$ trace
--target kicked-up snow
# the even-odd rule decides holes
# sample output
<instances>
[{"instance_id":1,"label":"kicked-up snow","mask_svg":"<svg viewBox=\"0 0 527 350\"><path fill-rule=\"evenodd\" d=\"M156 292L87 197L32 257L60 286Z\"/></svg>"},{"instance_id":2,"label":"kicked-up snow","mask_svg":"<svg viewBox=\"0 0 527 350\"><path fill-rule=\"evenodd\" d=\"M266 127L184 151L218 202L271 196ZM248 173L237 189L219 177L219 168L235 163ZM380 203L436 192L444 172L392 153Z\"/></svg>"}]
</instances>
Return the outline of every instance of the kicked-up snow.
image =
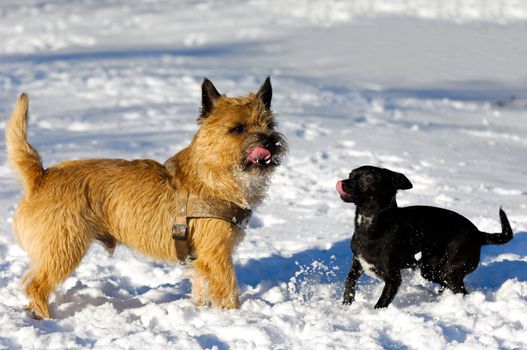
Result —
<instances>
[{"instance_id":1,"label":"kicked-up snow","mask_svg":"<svg viewBox=\"0 0 527 350\"><path fill-rule=\"evenodd\" d=\"M290 154L273 179L267 200L258 208L235 255L242 304L239 311L194 306L190 295L189 270L152 261L122 246L110 258L102 246L94 244L74 274L53 294L50 307L55 319L36 321L23 309L27 302L19 284L30 260L17 245L11 231L12 215L23 192L2 151L0 157L0 349L348 349L527 349L527 44L527 3L518 0L478 1L256 1L48 1L0 1L0 126L2 130L17 96L24 91L31 97L29 139L38 148L47 166L69 159L94 158L151 158L162 162L187 144L196 130L201 82L205 76L230 97L255 90L269 74L273 85L273 110L278 114L279 128L288 138ZM455 295L421 278L418 271L405 271L399 293L388 309L372 309L384 285L364 275L359 282L355 304L341 306L343 283L351 262L350 240L353 232L354 205L343 203L334 189L336 181L346 177L353 168L366 164L387 167L405 174L415 187L398 195L399 205L425 204L450 208L471 219L482 231L499 232L499 206L507 213L516 236L507 245L483 247L479 268L465 279L470 295Z\"/></svg>"}]
</instances>

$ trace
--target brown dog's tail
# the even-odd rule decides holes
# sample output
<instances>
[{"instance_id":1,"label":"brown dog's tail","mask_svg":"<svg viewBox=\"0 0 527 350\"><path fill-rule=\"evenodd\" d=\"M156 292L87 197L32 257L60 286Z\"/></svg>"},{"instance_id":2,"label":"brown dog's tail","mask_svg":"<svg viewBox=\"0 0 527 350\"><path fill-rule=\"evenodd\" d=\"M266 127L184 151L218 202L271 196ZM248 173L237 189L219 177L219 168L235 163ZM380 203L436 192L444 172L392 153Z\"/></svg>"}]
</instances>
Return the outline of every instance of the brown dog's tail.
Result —
<instances>
[{"instance_id":1,"label":"brown dog's tail","mask_svg":"<svg viewBox=\"0 0 527 350\"><path fill-rule=\"evenodd\" d=\"M492 244L504 244L510 241L513 237L513 232L507 217L504 211L500 208L499 212L502 229L502 233L494 233L494 234L482 232L483 236L483 245Z\"/></svg>"},{"instance_id":2,"label":"brown dog's tail","mask_svg":"<svg viewBox=\"0 0 527 350\"><path fill-rule=\"evenodd\" d=\"M21 94L16 103L5 129L7 154L8 158L11 163L19 172L22 180L23 187L27 194L31 194L38 185L44 171L41 159L36 149L27 142L27 132L28 110L29 100L26 93Z\"/></svg>"}]
</instances>

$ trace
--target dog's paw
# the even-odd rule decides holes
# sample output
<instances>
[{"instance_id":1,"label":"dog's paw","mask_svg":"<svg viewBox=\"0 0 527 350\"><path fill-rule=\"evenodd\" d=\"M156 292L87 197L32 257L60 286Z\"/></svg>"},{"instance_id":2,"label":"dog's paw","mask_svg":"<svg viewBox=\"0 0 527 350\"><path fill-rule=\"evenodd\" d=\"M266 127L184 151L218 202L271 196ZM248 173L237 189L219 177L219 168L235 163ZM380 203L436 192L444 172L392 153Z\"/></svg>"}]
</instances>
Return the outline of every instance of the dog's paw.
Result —
<instances>
[{"instance_id":1,"label":"dog's paw","mask_svg":"<svg viewBox=\"0 0 527 350\"><path fill-rule=\"evenodd\" d=\"M41 316L38 312L36 306L31 302L23 309L30 314L30 317L36 320L40 321L44 319L45 317L46 316Z\"/></svg>"},{"instance_id":2,"label":"dog's paw","mask_svg":"<svg viewBox=\"0 0 527 350\"><path fill-rule=\"evenodd\" d=\"M344 298L342 302L343 305L351 305L353 302L354 301L353 298Z\"/></svg>"},{"instance_id":3,"label":"dog's paw","mask_svg":"<svg viewBox=\"0 0 527 350\"><path fill-rule=\"evenodd\" d=\"M239 309L241 305L239 299L239 298L236 294L235 296L231 296L221 299L220 303L217 306L224 309Z\"/></svg>"}]
</instances>

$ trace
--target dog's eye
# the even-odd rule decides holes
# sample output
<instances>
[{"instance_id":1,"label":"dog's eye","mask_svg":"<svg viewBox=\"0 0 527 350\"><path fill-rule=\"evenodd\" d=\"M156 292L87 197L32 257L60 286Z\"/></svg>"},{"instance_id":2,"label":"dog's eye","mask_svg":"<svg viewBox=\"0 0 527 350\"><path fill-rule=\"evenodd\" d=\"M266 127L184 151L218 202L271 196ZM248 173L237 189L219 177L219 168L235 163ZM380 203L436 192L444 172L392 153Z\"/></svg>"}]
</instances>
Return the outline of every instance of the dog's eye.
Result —
<instances>
[{"instance_id":1,"label":"dog's eye","mask_svg":"<svg viewBox=\"0 0 527 350\"><path fill-rule=\"evenodd\" d=\"M362 177L361 177L359 181L359 183L361 190L365 191L368 190L373 183L374 181L374 177L371 175L366 175Z\"/></svg>"},{"instance_id":2,"label":"dog's eye","mask_svg":"<svg viewBox=\"0 0 527 350\"><path fill-rule=\"evenodd\" d=\"M271 122L267 125L267 127L268 129L273 130L276 128L277 124L277 123L273 121Z\"/></svg>"},{"instance_id":3,"label":"dog's eye","mask_svg":"<svg viewBox=\"0 0 527 350\"><path fill-rule=\"evenodd\" d=\"M246 131L246 127L243 125L239 125L235 127L230 129L230 132L236 134L241 134L245 132Z\"/></svg>"}]
</instances>

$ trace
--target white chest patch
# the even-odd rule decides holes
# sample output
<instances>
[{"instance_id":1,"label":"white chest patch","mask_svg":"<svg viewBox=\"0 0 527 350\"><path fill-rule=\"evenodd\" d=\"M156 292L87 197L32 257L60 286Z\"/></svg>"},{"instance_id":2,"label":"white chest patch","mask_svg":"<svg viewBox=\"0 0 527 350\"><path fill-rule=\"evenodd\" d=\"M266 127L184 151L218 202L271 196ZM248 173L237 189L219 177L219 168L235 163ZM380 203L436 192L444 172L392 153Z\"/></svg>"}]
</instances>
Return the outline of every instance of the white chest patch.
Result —
<instances>
[{"instance_id":1,"label":"white chest patch","mask_svg":"<svg viewBox=\"0 0 527 350\"><path fill-rule=\"evenodd\" d=\"M363 225L367 227L368 226L372 223L372 217L364 216L360 214L358 214L357 221L358 225L362 226Z\"/></svg>"},{"instance_id":2,"label":"white chest patch","mask_svg":"<svg viewBox=\"0 0 527 350\"><path fill-rule=\"evenodd\" d=\"M419 252L415 254L414 257L416 261L420 261L420 260L422 256L422 252Z\"/></svg>"},{"instance_id":3,"label":"white chest patch","mask_svg":"<svg viewBox=\"0 0 527 350\"><path fill-rule=\"evenodd\" d=\"M358 259L365 273L370 277L380 279L380 277L375 273L374 269L374 265L373 265L369 263L360 256L358 256Z\"/></svg>"}]
</instances>

